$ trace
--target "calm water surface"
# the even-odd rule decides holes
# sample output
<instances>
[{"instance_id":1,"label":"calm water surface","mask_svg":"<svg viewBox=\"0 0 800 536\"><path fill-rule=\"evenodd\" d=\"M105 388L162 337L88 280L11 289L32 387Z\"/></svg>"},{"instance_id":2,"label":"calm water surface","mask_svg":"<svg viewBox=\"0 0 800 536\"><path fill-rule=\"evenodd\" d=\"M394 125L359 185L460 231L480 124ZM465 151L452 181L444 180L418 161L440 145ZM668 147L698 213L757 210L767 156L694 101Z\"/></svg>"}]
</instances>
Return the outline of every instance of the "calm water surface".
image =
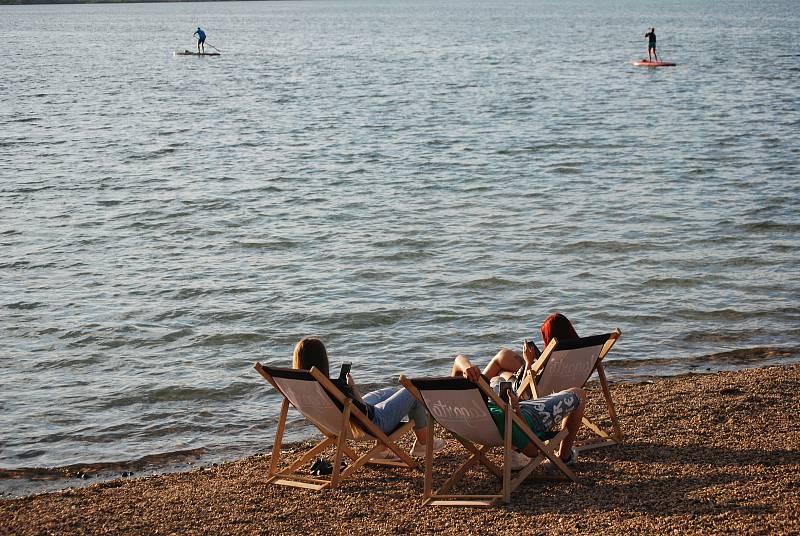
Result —
<instances>
[{"instance_id":1,"label":"calm water surface","mask_svg":"<svg viewBox=\"0 0 800 536\"><path fill-rule=\"evenodd\" d=\"M390 384L399 375L444 375L456 352L483 362L502 346L518 347L554 309L570 315L581 335L621 328L624 335L609 357L609 374L616 380L798 360L799 300L800 41L800 9L794 0L755 2L674 1L646 7L642 2L336 1L0 7L0 34L7 45L0 68L0 468L17 469L96 463L167 463L185 457L221 459L265 450L271 444L279 400L251 368L253 360L288 364L294 342L311 333L326 340L334 363L353 360L355 377L368 388ZM629 66L645 52L644 31L656 26L660 53L679 67L657 70ZM201 24L220 58L179 57L172 52L193 47L192 33ZM295 415L292 438L310 432Z\"/></svg>"}]
</instances>

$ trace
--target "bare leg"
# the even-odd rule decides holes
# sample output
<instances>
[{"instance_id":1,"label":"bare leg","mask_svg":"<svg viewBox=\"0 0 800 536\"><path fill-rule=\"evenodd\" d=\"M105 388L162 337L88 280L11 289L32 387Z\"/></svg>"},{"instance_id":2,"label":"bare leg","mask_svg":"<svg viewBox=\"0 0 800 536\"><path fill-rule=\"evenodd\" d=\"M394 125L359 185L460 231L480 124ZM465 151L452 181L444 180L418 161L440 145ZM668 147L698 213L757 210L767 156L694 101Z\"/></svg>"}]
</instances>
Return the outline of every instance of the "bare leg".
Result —
<instances>
[{"instance_id":1,"label":"bare leg","mask_svg":"<svg viewBox=\"0 0 800 536\"><path fill-rule=\"evenodd\" d=\"M573 445L582 421L586 404L586 397L584 391L579 388L573 388L568 391L575 393L579 399L579 406L569 414L562 422L562 429L567 428L569 432L560 445L558 455L563 461L567 461L571 455ZM530 442L522 452L529 457L536 457L539 453L538 449Z\"/></svg>"},{"instance_id":2,"label":"bare leg","mask_svg":"<svg viewBox=\"0 0 800 536\"><path fill-rule=\"evenodd\" d=\"M654 46L653 51L653 53L656 61L659 61L657 55L656 49Z\"/></svg>"},{"instance_id":3,"label":"bare leg","mask_svg":"<svg viewBox=\"0 0 800 536\"><path fill-rule=\"evenodd\" d=\"M517 372L519 368L523 366L524 362L523 358L516 353L507 348L503 348L495 355L484 369L483 374L490 379L496 376L502 376L507 379Z\"/></svg>"},{"instance_id":4,"label":"bare leg","mask_svg":"<svg viewBox=\"0 0 800 536\"><path fill-rule=\"evenodd\" d=\"M451 377L462 377L464 371L471 366L469 359L462 355L459 355L455 358L453 366L451 370Z\"/></svg>"},{"instance_id":5,"label":"bare leg","mask_svg":"<svg viewBox=\"0 0 800 536\"><path fill-rule=\"evenodd\" d=\"M586 396L583 390L579 388L573 388L568 391L575 393L579 399L579 406L562 421L562 429L567 428L569 432L562 442L559 451L559 456L564 460L568 460L571 455L572 448L582 422L586 405Z\"/></svg>"}]
</instances>

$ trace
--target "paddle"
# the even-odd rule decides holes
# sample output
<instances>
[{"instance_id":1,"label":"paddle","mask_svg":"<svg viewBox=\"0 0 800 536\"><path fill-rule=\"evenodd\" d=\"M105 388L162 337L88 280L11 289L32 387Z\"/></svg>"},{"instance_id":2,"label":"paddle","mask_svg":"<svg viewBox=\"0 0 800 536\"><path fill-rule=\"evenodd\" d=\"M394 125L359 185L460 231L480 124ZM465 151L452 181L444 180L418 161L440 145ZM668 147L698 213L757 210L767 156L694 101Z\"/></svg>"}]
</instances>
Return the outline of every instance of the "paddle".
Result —
<instances>
[{"instance_id":1,"label":"paddle","mask_svg":"<svg viewBox=\"0 0 800 536\"><path fill-rule=\"evenodd\" d=\"M205 43L205 45L209 46L218 52L222 53L223 52L209 43Z\"/></svg>"}]
</instances>

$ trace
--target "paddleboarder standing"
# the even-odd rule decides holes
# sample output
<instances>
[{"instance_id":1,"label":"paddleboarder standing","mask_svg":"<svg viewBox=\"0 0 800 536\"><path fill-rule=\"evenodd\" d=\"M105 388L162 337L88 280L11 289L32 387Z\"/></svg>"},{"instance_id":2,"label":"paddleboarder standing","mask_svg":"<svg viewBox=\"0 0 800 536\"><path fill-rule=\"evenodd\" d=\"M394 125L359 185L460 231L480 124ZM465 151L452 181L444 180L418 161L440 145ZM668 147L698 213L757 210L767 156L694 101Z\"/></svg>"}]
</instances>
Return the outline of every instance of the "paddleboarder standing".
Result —
<instances>
[{"instance_id":1,"label":"paddleboarder standing","mask_svg":"<svg viewBox=\"0 0 800 536\"><path fill-rule=\"evenodd\" d=\"M194 32L193 36L197 35L198 42L197 44L198 54L204 54L204 47L206 36L205 32L199 26L195 32ZM202 51L201 49L202 46Z\"/></svg>"},{"instance_id":2,"label":"paddleboarder standing","mask_svg":"<svg viewBox=\"0 0 800 536\"><path fill-rule=\"evenodd\" d=\"M653 57L655 57L655 60L658 61L656 50L656 35L654 27L649 30L645 35L645 37L648 38L648 58L651 62ZM650 55L652 50L652 56Z\"/></svg>"}]
</instances>

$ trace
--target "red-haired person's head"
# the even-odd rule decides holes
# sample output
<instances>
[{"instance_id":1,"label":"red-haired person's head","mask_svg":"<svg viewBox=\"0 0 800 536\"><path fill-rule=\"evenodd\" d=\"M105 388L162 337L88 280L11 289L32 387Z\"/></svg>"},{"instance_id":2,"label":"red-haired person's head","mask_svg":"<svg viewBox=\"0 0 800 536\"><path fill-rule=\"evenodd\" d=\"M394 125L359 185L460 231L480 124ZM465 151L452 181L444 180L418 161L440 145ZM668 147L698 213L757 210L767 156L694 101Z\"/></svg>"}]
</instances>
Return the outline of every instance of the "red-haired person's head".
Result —
<instances>
[{"instance_id":1,"label":"red-haired person's head","mask_svg":"<svg viewBox=\"0 0 800 536\"><path fill-rule=\"evenodd\" d=\"M579 338L577 333L568 318L560 313L553 313L544 322L541 327L541 332L543 344L546 347L553 338L561 340Z\"/></svg>"}]
</instances>

